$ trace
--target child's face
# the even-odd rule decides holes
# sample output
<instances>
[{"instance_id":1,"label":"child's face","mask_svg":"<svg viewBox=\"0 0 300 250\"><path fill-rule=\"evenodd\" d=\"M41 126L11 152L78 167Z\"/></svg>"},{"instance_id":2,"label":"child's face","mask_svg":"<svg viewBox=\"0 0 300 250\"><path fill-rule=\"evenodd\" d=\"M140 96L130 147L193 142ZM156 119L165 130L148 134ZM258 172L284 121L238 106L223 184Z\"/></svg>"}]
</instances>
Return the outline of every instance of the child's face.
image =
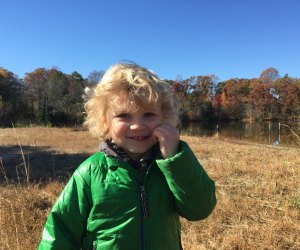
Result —
<instances>
[{"instance_id":1,"label":"child's face","mask_svg":"<svg viewBox=\"0 0 300 250\"><path fill-rule=\"evenodd\" d=\"M121 100L118 105L114 105L108 112L107 117L107 126L109 130L112 139L114 143L121 147L131 158L136 160L141 158L144 153L156 143L153 137L153 130L157 127L162 124L162 111L160 105L149 105L149 107L143 107L135 111L136 110L131 111L128 107L130 107L130 101L121 102Z\"/></svg>"}]
</instances>

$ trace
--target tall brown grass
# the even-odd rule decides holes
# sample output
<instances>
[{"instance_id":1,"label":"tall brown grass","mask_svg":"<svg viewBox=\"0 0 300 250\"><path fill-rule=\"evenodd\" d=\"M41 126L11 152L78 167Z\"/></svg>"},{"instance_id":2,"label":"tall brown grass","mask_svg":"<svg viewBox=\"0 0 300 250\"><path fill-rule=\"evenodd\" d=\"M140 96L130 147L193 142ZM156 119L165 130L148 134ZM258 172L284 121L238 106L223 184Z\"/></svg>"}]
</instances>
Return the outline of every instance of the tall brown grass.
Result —
<instances>
[{"instance_id":1,"label":"tall brown grass","mask_svg":"<svg viewBox=\"0 0 300 250\"><path fill-rule=\"evenodd\" d=\"M190 250L199 249L300 249L300 149L294 148L277 148L245 143L234 143L218 138L206 138L182 136L187 141L208 173L216 182L218 203L216 208L209 218L203 221L191 222L182 219L182 236L184 249ZM0 240L0 249L36 249L46 217L69 176L83 159L97 150L98 142L90 137L86 131L76 131L66 128L62 129L37 127L36 128L0 129ZM24 167L26 163L27 172Z\"/></svg>"}]
</instances>

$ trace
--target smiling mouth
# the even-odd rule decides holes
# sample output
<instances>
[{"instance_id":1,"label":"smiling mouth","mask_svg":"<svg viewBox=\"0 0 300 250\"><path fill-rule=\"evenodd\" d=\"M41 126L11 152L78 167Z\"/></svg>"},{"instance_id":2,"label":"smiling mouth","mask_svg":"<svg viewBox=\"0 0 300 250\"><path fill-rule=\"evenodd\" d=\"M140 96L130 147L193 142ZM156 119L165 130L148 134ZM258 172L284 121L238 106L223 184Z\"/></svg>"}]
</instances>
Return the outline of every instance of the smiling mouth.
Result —
<instances>
[{"instance_id":1,"label":"smiling mouth","mask_svg":"<svg viewBox=\"0 0 300 250\"><path fill-rule=\"evenodd\" d=\"M128 138L130 139L140 141L145 140L149 138L149 136L132 136Z\"/></svg>"}]
</instances>

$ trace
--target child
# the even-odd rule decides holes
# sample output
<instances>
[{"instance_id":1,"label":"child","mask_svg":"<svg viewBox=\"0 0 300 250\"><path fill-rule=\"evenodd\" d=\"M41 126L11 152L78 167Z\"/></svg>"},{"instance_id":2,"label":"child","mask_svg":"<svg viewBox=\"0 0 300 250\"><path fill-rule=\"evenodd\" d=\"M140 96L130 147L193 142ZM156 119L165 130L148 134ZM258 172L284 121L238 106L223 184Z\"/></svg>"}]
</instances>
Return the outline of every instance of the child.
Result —
<instances>
[{"instance_id":1,"label":"child","mask_svg":"<svg viewBox=\"0 0 300 250\"><path fill-rule=\"evenodd\" d=\"M85 124L92 135L101 139L100 150L82 163L73 175L55 204L46 222L39 249L60 249L64 250L83 249L162 250L174 250L181 249L180 225L179 216L193 221L204 219L211 213L216 203L214 182L210 179L187 144L179 139L179 133L176 127L179 122L176 103L171 86L146 69L135 64L118 64L113 66L106 72L101 81L96 87L93 95L85 106L87 117Z\"/></svg>"}]
</instances>

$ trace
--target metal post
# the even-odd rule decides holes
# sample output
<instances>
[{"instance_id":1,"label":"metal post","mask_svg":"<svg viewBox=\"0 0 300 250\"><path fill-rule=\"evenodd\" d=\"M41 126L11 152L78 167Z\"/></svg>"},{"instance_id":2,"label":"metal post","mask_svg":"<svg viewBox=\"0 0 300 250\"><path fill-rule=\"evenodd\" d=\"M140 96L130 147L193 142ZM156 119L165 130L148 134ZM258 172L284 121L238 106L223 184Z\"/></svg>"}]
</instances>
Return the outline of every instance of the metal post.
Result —
<instances>
[{"instance_id":1,"label":"metal post","mask_svg":"<svg viewBox=\"0 0 300 250\"><path fill-rule=\"evenodd\" d=\"M278 136L279 144L281 141L280 137L281 131L281 125L279 121L278 126Z\"/></svg>"}]
</instances>

